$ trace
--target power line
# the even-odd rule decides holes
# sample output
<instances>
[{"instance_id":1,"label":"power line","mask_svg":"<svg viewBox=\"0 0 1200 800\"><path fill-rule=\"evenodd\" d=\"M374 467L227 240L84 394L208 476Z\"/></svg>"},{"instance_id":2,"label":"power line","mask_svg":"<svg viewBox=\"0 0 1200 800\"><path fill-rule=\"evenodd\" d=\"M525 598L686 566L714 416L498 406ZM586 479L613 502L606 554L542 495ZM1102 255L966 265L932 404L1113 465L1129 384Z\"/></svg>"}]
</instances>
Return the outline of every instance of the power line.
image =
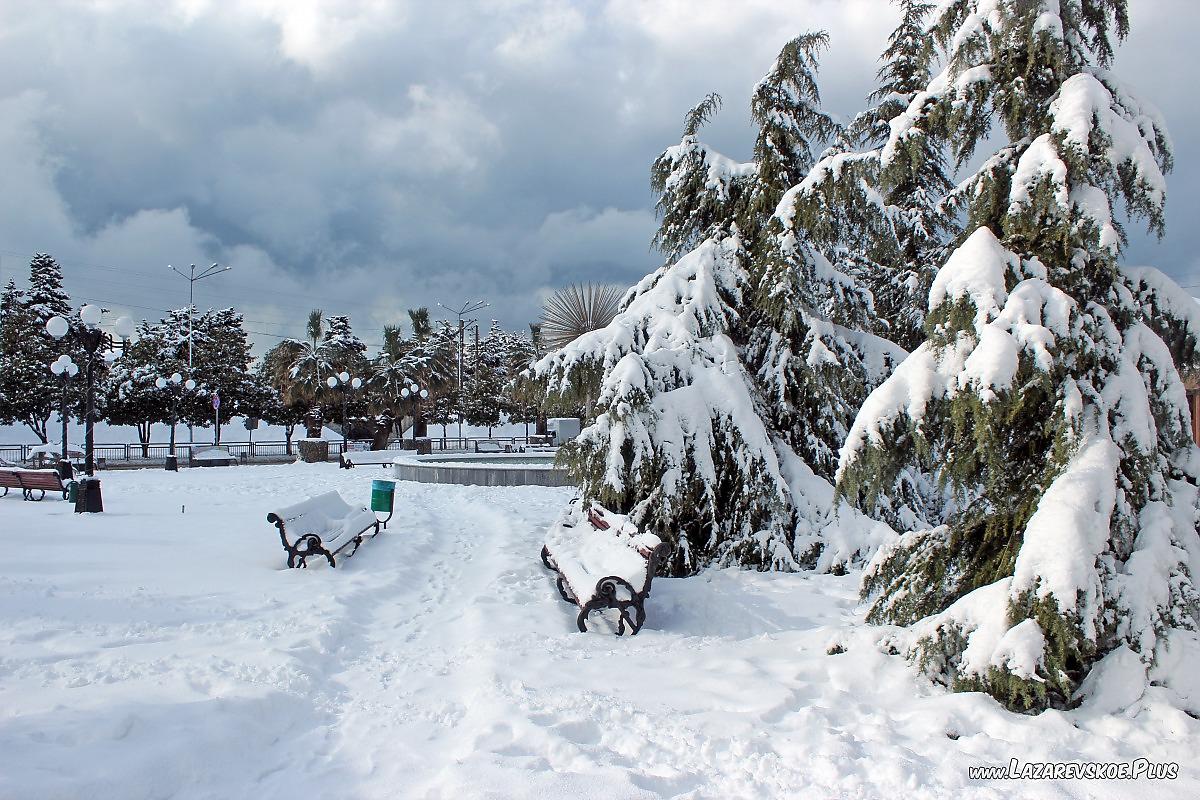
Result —
<instances>
[{"instance_id":1,"label":"power line","mask_svg":"<svg viewBox=\"0 0 1200 800\"><path fill-rule=\"evenodd\" d=\"M353 300L332 296L322 291L319 295L293 292L271 288L270 293L271 298L282 296L298 299L310 305L314 303L321 304L333 301L341 307L369 310L360 299ZM75 270L101 270L157 279L169 278L169 274L105 265L84 265L74 262L58 262L61 267L69 267L72 271L71 279L98 280L92 276L76 273ZM261 291L265 287L226 281L224 285L230 288L248 291ZM109 280L105 280L105 285L120 285L132 288L148 289L144 284L119 283ZM25 258L29 254L0 248L0 253ZM272 301L273 305L301 310L299 306ZM164 285L162 291L170 291Z\"/></svg>"},{"instance_id":2,"label":"power line","mask_svg":"<svg viewBox=\"0 0 1200 800\"><path fill-rule=\"evenodd\" d=\"M180 309L168 309L145 306L135 304L90 297L77 297L76 299L87 302L110 306L134 308L167 314ZM243 328L246 333L265 336L282 340L298 338L279 334ZM243 317L243 321L255 324L282 324L256 320L248 320ZM384 344L371 342L363 342L367 347L382 348Z\"/></svg>"}]
</instances>

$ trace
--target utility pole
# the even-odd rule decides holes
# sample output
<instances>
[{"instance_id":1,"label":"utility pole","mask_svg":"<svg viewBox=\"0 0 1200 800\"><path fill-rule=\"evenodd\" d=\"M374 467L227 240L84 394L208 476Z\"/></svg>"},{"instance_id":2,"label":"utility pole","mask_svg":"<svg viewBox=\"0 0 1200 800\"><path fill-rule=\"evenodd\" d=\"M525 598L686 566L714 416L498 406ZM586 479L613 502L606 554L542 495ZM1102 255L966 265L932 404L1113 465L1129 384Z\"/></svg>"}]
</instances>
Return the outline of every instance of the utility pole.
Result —
<instances>
[{"instance_id":1,"label":"utility pole","mask_svg":"<svg viewBox=\"0 0 1200 800\"><path fill-rule=\"evenodd\" d=\"M168 268L189 282L188 325L188 337L187 341L188 359L188 379L194 379L192 345L194 298L194 286L196 282L231 269L231 265L222 267L215 262L209 267L205 268L197 275L197 266L191 263L188 274L168 264ZM189 443L194 445L194 431L193 424L189 421ZM216 435L219 442L219 427Z\"/></svg>"},{"instance_id":2,"label":"utility pole","mask_svg":"<svg viewBox=\"0 0 1200 800\"><path fill-rule=\"evenodd\" d=\"M460 346L458 355L457 388L459 397L458 410L458 438L462 439L462 397L463 361L465 346L465 324L464 317L490 305L489 303L483 300L467 301L458 309L451 308L439 302L438 306L457 316L460 341ZM478 327L476 333L478 337Z\"/></svg>"}]
</instances>

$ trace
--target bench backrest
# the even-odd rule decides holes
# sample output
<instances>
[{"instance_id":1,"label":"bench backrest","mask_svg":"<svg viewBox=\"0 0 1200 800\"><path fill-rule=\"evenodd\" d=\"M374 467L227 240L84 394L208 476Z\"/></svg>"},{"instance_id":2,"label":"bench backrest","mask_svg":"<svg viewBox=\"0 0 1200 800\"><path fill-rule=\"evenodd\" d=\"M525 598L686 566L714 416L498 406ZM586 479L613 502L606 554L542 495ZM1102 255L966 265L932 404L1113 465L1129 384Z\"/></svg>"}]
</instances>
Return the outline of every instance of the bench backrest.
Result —
<instances>
[{"instance_id":1,"label":"bench backrest","mask_svg":"<svg viewBox=\"0 0 1200 800\"><path fill-rule=\"evenodd\" d=\"M329 492L309 498L299 503L279 509L267 516L269 520L274 521L272 517L283 522L285 526L291 526L303 520L307 523L321 523L313 526L319 529L341 528L342 519L359 510L346 503L338 491L334 490Z\"/></svg>"}]
</instances>

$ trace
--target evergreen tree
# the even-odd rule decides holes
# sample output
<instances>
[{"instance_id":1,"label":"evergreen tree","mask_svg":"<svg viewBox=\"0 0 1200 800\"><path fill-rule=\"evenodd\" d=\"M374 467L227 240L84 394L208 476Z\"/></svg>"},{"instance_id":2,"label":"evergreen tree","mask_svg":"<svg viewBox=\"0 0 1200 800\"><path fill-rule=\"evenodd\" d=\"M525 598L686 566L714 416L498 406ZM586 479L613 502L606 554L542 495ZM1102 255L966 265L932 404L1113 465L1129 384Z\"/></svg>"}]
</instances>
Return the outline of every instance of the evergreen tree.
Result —
<instances>
[{"instance_id":1,"label":"evergreen tree","mask_svg":"<svg viewBox=\"0 0 1200 800\"><path fill-rule=\"evenodd\" d=\"M869 620L916 626L912 654L925 671L957 688L987 691L1014 709L1061 707L1077 699L1088 671L1100 658L1151 665L1177 635L1193 635L1200 621L1197 461L1178 364L1193 359L1200 319L1192 299L1156 270L1122 267L1123 231L1113 212L1118 203L1161 233L1170 147L1162 119L1109 72L1113 34L1122 39L1129 30L1125 0L1044 0L1037 2L954 0L932 23L931 33L945 50L945 66L893 121L882 155L884 169L910 154L915 131L928 130L950 141L963 165L1000 120L1006 139L952 197L966 215L969 227L931 285L926 326L928 339L866 400L842 452L838 491L870 511L905 469L929 473L947 490L944 524L908 531L877 555L864 579L864 595L873 599Z\"/></svg>"},{"instance_id":2,"label":"evergreen tree","mask_svg":"<svg viewBox=\"0 0 1200 800\"><path fill-rule=\"evenodd\" d=\"M57 341L46 332L45 324L52 316L62 316L74 324L69 298L64 291L61 269L52 257L40 252L30 261L30 288L23 294L6 292L6 299L11 308L5 312L6 343L4 357L4 376L0 380L5 385L4 417L25 424L43 443L48 442L48 422L61 406L62 386L49 369L49 364L65 353L79 364L85 363L83 353L69 336Z\"/></svg>"},{"instance_id":3,"label":"evergreen tree","mask_svg":"<svg viewBox=\"0 0 1200 800\"><path fill-rule=\"evenodd\" d=\"M29 288L26 298L26 308L41 319L47 320L54 316L70 317L72 311L69 295L64 291L62 271L54 258L44 253L37 253L30 262Z\"/></svg>"},{"instance_id":4,"label":"evergreen tree","mask_svg":"<svg viewBox=\"0 0 1200 800\"><path fill-rule=\"evenodd\" d=\"M193 341L193 378L210 393L219 392L221 400L220 417L225 420L244 415L255 408L261 388L250 368L252 358L250 345L244 328L242 315L231 308L206 311L194 320L195 329L203 334L199 344ZM210 396L207 401L208 406L196 420L211 419L213 414Z\"/></svg>"},{"instance_id":5,"label":"evergreen tree","mask_svg":"<svg viewBox=\"0 0 1200 800\"><path fill-rule=\"evenodd\" d=\"M178 414L180 410L175 404L177 395L181 393L179 387L161 388L156 385L157 378L187 373L187 357L181 359L177 331L162 323L152 325L144 321L138 327L136 340L129 342L112 364L105 385L105 418L111 425L132 425L137 429L143 457L148 457L153 423L170 424L173 412Z\"/></svg>"},{"instance_id":6,"label":"evergreen tree","mask_svg":"<svg viewBox=\"0 0 1200 800\"><path fill-rule=\"evenodd\" d=\"M504 393L506 382L506 338L497 321L493 320L487 337L481 339L469 352L470 376L467 384L463 410L464 418L471 425L488 428L489 437L493 427L499 424L506 404Z\"/></svg>"},{"instance_id":7,"label":"evergreen tree","mask_svg":"<svg viewBox=\"0 0 1200 800\"><path fill-rule=\"evenodd\" d=\"M669 263L630 290L614 322L543 358L533 370L555 404L594 402L587 427L565 457L587 495L626 513L673 544L672 572L685 575L709 564L737 564L763 569L796 569L809 563L824 569L867 556L883 530L845 507L836 524L831 516L835 455L860 398L881 380L903 351L854 327L871 322L870 291L815 251L793 213L794 187L810 170L815 155L840 128L820 109L815 77L816 57L828 39L822 33L802 35L786 45L767 76L754 89L750 111L759 128L752 164L737 164L698 141L698 130L720 104L713 95L687 114L682 142L661 154L651 169L662 223L654 241Z\"/></svg>"},{"instance_id":8,"label":"evergreen tree","mask_svg":"<svg viewBox=\"0 0 1200 800\"><path fill-rule=\"evenodd\" d=\"M921 25L933 6L919 0L898 0L902 19L891 35L878 74L879 85L869 98L874 105L856 117L844 134L809 174L795 197L794 212L813 244L843 272L856 276L870 290L873 331L910 351L924 340L924 311L932 278L945 256L945 239L952 218L941 205L952 187L946 166L943 141L920 126L912 129L903 144L904 158L892 158L884 170L881 164L882 146L888 141L890 120L905 110L929 81L933 48Z\"/></svg>"},{"instance_id":9,"label":"evergreen tree","mask_svg":"<svg viewBox=\"0 0 1200 800\"><path fill-rule=\"evenodd\" d=\"M745 202L744 196L757 168L753 163L738 163L720 154L698 139L699 130L721 107L721 97L713 92L687 113L681 142L658 156L651 168L651 187L657 197L656 209L661 222L652 244L670 261L678 259L708 237L727 229Z\"/></svg>"},{"instance_id":10,"label":"evergreen tree","mask_svg":"<svg viewBox=\"0 0 1200 800\"><path fill-rule=\"evenodd\" d=\"M819 53L829 46L829 37L825 31L803 33L785 44L771 69L755 88L751 101L751 115L759 130L754 147L755 170L748 212L742 219L742 229L752 230L771 217L784 193L803 180L812 166L819 148L839 134L841 127L821 107L816 77Z\"/></svg>"},{"instance_id":11,"label":"evergreen tree","mask_svg":"<svg viewBox=\"0 0 1200 800\"><path fill-rule=\"evenodd\" d=\"M366 346L353 332L348 316L331 316L326 319L326 326L321 348L323 359L334 371L347 371L354 372L363 370L366 362Z\"/></svg>"},{"instance_id":12,"label":"evergreen tree","mask_svg":"<svg viewBox=\"0 0 1200 800\"><path fill-rule=\"evenodd\" d=\"M29 325L24 307L24 294L16 287L15 280L10 279L0 296L0 424L9 425L19 420L17 401L23 394L23 388L20 355L21 343L28 331Z\"/></svg>"},{"instance_id":13,"label":"evergreen tree","mask_svg":"<svg viewBox=\"0 0 1200 800\"><path fill-rule=\"evenodd\" d=\"M353 332L349 317L343 314L326 317L324 335L317 351L321 366L320 373L326 377L344 372L357 377L366 378L368 370L365 345ZM326 387L320 390L324 418L337 420L343 427L349 421L342 418L343 406L341 390L330 390Z\"/></svg>"},{"instance_id":14,"label":"evergreen tree","mask_svg":"<svg viewBox=\"0 0 1200 800\"><path fill-rule=\"evenodd\" d=\"M536 422L541 410L541 394L533 384L524 378L528 370L538 360L537 347L533 337L505 331L506 340L504 348L505 376L503 410L508 422L525 425L525 435L529 436L529 424Z\"/></svg>"}]
</instances>

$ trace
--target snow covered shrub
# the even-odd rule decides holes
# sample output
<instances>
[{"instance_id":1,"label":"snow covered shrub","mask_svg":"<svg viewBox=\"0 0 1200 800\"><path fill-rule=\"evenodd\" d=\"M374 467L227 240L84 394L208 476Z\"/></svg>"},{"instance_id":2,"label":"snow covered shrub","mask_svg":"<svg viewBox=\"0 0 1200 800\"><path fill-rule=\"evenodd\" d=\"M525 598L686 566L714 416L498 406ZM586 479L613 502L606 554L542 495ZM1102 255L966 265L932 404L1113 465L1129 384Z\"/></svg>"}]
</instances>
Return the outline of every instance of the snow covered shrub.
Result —
<instances>
[{"instance_id":1,"label":"snow covered shrub","mask_svg":"<svg viewBox=\"0 0 1200 800\"><path fill-rule=\"evenodd\" d=\"M863 580L864 595L873 599L869 620L914 626L914 656L929 674L960 689L987 691L1013 709L1070 705L1094 662L1125 646L1150 666L1174 628L1195 631L1200 618L1197 484L1200 454L1192 443L1179 366L1194 355L1200 317L1192 300L1157 270L1124 268L1119 261L1125 236L1112 211L1117 200L1161 234L1170 146L1162 119L1106 69L1112 55L1111 30L1123 38L1128 28L1125 0L955 0L945 4L930 32L945 49L945 66L892 122L881 162L902 157L906 141L931 129L948 138L963 164L1000 118L1008 139L949 199L966 213L968 229L930 287L925 341L866 399L840 455L838 494L875 514L900 484L915 478L944 488L943 503L875 555Z\"/></svg>"}]
</instances>

